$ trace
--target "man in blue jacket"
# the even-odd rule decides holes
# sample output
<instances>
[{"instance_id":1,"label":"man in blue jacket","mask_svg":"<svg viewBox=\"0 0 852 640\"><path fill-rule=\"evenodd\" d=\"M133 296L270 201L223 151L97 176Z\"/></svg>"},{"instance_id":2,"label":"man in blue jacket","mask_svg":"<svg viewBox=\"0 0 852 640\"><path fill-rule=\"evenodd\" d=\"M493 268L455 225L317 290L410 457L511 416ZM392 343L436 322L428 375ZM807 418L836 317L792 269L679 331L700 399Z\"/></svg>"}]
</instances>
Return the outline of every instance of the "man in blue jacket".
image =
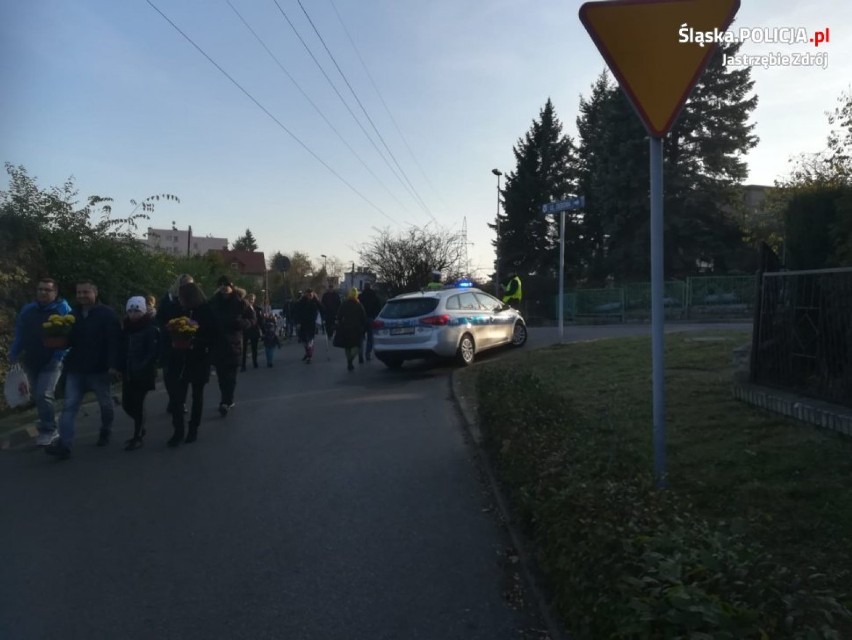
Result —
<instances>
[{"instance_id":1,"label":"man in blue jacket","mask_svg":"<svg viewBox=\"0 0 852 640\"><path fill-rule=\"evenodd\" d=\"M38 281L35 301L25 305L17 316L13 340L9 354L9 361L13 364L20 362L29 379L39 419L36 445L47 446L56 438L56 424L54 406L55 388L62 371L62 362L67 350L46 348L43 344L43 330L42 325L52 314L63 316L71 312L69 304L62 298L58 296L58 285L53 279L45 278Z\"/></svg>"},{"instance_id":2,"label":"man in blue jacket","mask_svg":"<svg viewBox=\"0 0 852 640\"><path fill-rule=\"evenodd\" d=\"M70 458L75 432L75 420L85 393L90 390L95 394L100 407L101 427L97 446L106 446L109 442L114 415L113 402L110 390L110 373L115 372L120 326L115 312L109 307L97 302L97 287L93 282L84 280L76 284L76 299L79 306L73 312L75 319L70 336L70 349L65 361L66 380L64 406L59 422L59 440L47 447L46 452L61 459Z\"/></svg>"}]
</instances>

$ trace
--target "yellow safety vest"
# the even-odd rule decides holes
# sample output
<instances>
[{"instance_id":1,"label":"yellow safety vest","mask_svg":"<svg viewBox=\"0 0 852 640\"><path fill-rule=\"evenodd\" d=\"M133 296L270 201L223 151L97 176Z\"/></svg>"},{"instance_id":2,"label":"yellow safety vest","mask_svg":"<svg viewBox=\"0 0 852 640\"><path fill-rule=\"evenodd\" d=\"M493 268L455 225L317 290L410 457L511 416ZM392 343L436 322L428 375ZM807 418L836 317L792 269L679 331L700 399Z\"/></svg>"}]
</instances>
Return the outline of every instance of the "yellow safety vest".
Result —
<instances>
[{"instance_id":1,"label":"yellow safety vest","mask_svg":"<svg viewBox=\"0 0 852 640\"><path fill-rule=\"evenodd\" d=\"M435 281L428 283L425 288L427 290L439 290L443 289L443 285L439 282L433 282Z\"/></svg>"},{"instance_id":2,"label":"yellow safety vest","mask_svg":"<svg viewBox=\"0 0 852 640\"><path fill-rule=\"evenodd\" d=\"M520 303L522 299L522 287L520 278L516 276L509 282L510 286L512 282L517 282L517 288L515 292L511 294L506 293L503 297L502 300L504 304L508 304L513 301Z\"/></svg>"}]
</instances>

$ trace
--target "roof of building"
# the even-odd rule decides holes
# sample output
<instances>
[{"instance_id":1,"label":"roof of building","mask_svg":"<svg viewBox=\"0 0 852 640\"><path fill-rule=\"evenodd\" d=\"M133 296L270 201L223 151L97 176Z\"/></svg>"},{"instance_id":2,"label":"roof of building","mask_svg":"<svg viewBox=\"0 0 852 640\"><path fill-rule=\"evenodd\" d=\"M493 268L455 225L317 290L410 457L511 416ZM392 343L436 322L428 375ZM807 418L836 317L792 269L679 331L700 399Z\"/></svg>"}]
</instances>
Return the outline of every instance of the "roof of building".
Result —
<instances>
[{"instance_id":1,"label":"roof of building","mask_svg":"<svg viewBox=\"0 0 852 640\"><path fill-rule=\"evenodd\" d=\"M220 254L226 265L230 265L236 262L239 266L238 272L253 275L261 275L266 273L266 263L264 253L257 251L256 252L237 250L215 250L215 252Z\"/></svg>"}]
</instances>

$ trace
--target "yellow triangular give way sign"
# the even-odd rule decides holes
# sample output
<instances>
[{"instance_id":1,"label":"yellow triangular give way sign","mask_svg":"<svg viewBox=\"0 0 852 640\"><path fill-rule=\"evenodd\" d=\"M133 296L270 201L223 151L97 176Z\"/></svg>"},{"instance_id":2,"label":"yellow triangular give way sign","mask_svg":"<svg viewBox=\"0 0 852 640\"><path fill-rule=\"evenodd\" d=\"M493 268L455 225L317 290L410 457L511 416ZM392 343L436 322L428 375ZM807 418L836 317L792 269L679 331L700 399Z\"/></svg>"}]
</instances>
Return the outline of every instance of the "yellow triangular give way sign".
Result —
<instances>
[{"instance_id":1,"label":"yellow triangular give way sign","mask_svg":"<svg viewBox=\"0 0 852 640\"><path fill-rule=\"evenodd\" d=\"M678 34L684 29L700 32L726 31L740 6L740 0L613 0L601 2L589 2L582 5L579 14L582 22L652 136L662 137L669 131L715 50L716 45L679 41L685 39Z\"/></svg>"}]
</instances>

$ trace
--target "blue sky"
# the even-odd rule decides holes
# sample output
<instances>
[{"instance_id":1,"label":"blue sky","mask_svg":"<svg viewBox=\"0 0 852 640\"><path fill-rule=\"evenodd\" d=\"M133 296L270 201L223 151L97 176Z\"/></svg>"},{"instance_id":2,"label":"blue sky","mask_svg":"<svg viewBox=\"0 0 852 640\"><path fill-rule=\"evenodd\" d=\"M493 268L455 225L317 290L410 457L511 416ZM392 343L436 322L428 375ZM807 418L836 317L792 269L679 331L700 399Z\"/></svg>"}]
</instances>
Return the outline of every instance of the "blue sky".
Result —
<instances>
[{"instance_id":1,"label":"blue sky","mask_svg":"<svg viewBox=\"0 0 852 640\"><path fill-rule=\"evenodd\" d=\"M59 184L73 174L82 196L97 194L116 198L115 214L130 212L129 201L155 193L176 194L181 204L160 203L148 224L159 227L192 225L194 232L235 239L249 226L265 252L301 250L319 262L322 253L349 264L378 228L398 229L433 222L458 231L466 217L471 267L486 274L493 262L491 223L496 211L496 179L490 169L514 170L513 147L550 96L567 133L574 135L578 101L605 65L577 17L580 2L545 0L432 0L428 2L373 0L301 0L406 176L397 177L382 159L311 60L273 0L230 0L361 159L356 158L242 23L225 0L151 0L287 128L365 198L361 198L288 135L172 28L145 0L34 0L30 2L0 1L0 159L25 166L42 186ZM768 184L787 171L790 155L822 148L828 129L824 113L852 80L852 4L826 0L798 3L763 0L743 0L735 26L831 28L827 68L754 68L759 105L753 117L761 144L748 156L751 183ZM319 42L297 0L277 0L380 148L384 150ZM400 135L360 63L337 14L354 41L405 140ZM814 51L807 46L747 44L743 52Z\"/></svg>"}]
</instances>

